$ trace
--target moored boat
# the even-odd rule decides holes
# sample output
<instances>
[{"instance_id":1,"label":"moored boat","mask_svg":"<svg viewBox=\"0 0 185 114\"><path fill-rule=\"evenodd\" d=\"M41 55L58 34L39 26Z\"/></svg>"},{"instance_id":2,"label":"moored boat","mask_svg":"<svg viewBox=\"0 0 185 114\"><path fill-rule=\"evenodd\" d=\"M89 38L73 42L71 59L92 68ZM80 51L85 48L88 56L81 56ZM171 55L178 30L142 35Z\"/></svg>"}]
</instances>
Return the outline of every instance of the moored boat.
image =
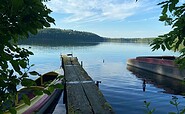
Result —
<instances>
[{"instance_id":1,"label":"moored boat","mask_svg":"<svg viewBox=\"0 0 185 114\"><path fill-rule=\"evenodd\" d=\"M180 69L177 64L176 64L174 60L175 60L175 57L173 56L141 56L143 57L138 57L131 59L127 60L127 65L133 66L141 69L149 71L162 75L170 77L176 79L180 80L184 80L185 76L185 69Z\"/></svg>"},{"instance_id":2,"label":"moored boat","mask_svg":"<svg viewBox=\"0 0 185 114\"><path fill-rule=\"evenodd\" d=\"M35 88L39 90L47 89L51 84L55 84L62 83L62 79L60 78L59 77L63 75L63 71L64 70L60 69L56 71L52 71L44 74L37 79L35 81L37 86L35 86L28 88L22 88L18 91L17 100L15 104L17 113L20 114L39 114L44 113L47 108L48 110L48 108L55 99L61 95L62 89L55 89L49 96L48 94L36 95L34 94L34 90ZM21 102L21 100L24 94L26 94L30 100L30 105L24 104L26 103ZM7 114L9 113L8 111Z\"/></svg>"}]
</instances>

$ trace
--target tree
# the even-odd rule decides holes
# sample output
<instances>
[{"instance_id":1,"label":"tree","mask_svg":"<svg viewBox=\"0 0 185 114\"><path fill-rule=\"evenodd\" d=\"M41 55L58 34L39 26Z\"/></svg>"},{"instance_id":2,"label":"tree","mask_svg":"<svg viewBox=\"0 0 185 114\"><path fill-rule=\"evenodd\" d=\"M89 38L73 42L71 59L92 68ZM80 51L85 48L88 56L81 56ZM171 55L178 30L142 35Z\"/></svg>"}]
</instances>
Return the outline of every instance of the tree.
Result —
<instances>
[{"instance_id":1,"label":"tree","mask_svg":"<svg viewBox=\"0 0 185 114\"><path fill-rule=\"evenodd\" d=\"M152 43L151 44L153 50L159 49L161 48L164 52L166 49L171 50L178 51L182 54L178 57L177 62L181 67L185 67L185 3L182 4L178 1L180 0L166 0L162 2L157 5L161 5L162 10L161 15L159 20L165 23L165 25L171 26L172 30L169 33L159 36L159 38L154 39Z\"/></svg>"},{"instance_id":2,"label":"tree","mask_svg":"<svg viewBox=\"0 0 185 114\"><path fill-rule=\"evenodd\" d=\"M41 29L45 27L50 27L50 23L54 23L54 19L48 15L52 12L42 3L47 0L1 0L0 3L0 106L1 110L0 113L2 113L6 110L9 109L11 113L15 113L15 109L12 105L13 101L15 101L17 90L17 85L27 86L31 86L35 84L33 80L29 79L29 75L34 75L38 74L37 72L33 71L29 71L30 67L34 65L29 65L29 55L33 55L33 53L24 48L20 48L17 44L18 39L23 37L26 38L31 34L36 34L38 29Z\"/></svg>"}]
</instances>

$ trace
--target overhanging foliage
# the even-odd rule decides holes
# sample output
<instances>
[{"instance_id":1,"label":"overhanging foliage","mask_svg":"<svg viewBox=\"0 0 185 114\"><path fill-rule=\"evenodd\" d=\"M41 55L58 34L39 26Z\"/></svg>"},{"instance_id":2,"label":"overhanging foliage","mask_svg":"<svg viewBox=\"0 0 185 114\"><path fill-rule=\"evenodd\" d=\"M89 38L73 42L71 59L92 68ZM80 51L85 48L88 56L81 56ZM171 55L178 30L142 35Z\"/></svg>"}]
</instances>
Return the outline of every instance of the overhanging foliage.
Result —
<instances>
[{"instance_id":1,"label":"overhanging foliage","mask_svg":"<svg viewBox=\"0 0 185 114\"><path fill-rule=\"evenodd\" d=\"M54 23L54 19L48 15L52 11L46 7L42 2L41 0L1 0L0 3L0 106L1 110L0 113L2 113L6 110L9 109L11 113L15 113L15 109L13 103L14 103L17 91L17 85L30 86L35 84L33 80L29 79L29 75L33 75L33 72L29 72L29 70L32 65L29 64L29 58L28 60L29 55L33 55L33 53L24 48L20 48L17 44L18 39L21 37L27 38L30 34L36 34L38 29L41 29L45 27L50 27L50 23ZM26 99L25 102L27 101Z\"/></svg>"},{"instance_id":2,"label":"overhanging foliage","mask_svg":"<svg viewBox=\"0 0 185 114\"><path fill-rule=\"evenodd\" d=\"M177 62L181 67L185 67L185 3L181 4L180 4L179 0L166 0L162 2L157 5L161 5L162 10L161 15L159 20L165 23L165 25L170 26L171 26L172 30L168 33L160 36L154 40L153 41L151 44L153 50L159 49L161 48L164 52L166 49L170 50L179 51L181 54L179 58L178 57Z\"/></svg>"}]
</instances>

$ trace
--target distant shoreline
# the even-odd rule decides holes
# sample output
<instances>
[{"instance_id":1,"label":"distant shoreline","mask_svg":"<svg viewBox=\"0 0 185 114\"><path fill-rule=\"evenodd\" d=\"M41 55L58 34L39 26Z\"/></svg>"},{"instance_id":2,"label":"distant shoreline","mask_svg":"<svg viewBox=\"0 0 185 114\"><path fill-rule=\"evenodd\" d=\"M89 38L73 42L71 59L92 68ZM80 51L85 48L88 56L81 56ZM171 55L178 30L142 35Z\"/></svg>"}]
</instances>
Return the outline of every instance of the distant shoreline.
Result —
<instances>
[{"instance_id":1,"label":"distant shoreline","mask_svg":"<svg viewBox=\"0 0 185 114\"><path fill-rule=\"evenodd\" d=\"M52 28L46 28L41 30L35 35L30 35L28 39L21 39L18 44L29 45L77 45L75 44L85 45L86 43L88 44L97 45L99 41L100 42L111 42L128 43L149 43L155 38L108 38L102 37L96 34L88 32L76 31L72 30L68 30Z\"/></svg>"}]
</instances>

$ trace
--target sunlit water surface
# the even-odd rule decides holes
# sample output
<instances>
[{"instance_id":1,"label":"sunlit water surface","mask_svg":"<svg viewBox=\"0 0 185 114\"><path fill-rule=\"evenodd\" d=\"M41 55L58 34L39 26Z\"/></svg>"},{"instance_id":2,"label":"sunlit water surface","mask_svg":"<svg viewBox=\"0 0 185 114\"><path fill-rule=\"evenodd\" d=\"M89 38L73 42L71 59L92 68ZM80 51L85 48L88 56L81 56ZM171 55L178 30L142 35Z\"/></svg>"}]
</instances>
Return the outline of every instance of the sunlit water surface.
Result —
<instances>
[{"instance_id":1,"label":"sunlit water surface","mask_svg":"<svg viewBox=\"0 0 185 114\"><path fill-rule=\"evenodd\" d=\"M58 69L61 65L60 55L62 54L73 53L74 56L78 57L79 61L83 61L83 66L90 76L96 81L101 81L100 88L104 95L106 99L111 105L117 114L146 114L146 108L144 105L144 101L151 102L150 109L155 109L154 114L166 114L172 111L176 111L175 107L168 102L171 100L173 94L166 93L162 87L158 88L158 85L154 85L153 83L147 83L145 92L143 92L142 87L143 80L142 75L138 77L136 74L128 70L126 62L129 58L134 58L138 56L149 55L178 55L168 51L164 52L159 50L159 51L152 52L150 47L146 44L126 43L100 43L102 44L91 46L60 46L56 47L46 46L30 46L28 45L20 46L26 48L31 47L30 50L34 52L34 56L30 56L30 62L36 65L31 69L36 70L40 73L44 73L53 70ZM179 95L175 95L179 98L180 104L180 108L185 105L185 101L183 97ZM35 76L31 78L36 78Z\"/></svg>"}]
</instances>

